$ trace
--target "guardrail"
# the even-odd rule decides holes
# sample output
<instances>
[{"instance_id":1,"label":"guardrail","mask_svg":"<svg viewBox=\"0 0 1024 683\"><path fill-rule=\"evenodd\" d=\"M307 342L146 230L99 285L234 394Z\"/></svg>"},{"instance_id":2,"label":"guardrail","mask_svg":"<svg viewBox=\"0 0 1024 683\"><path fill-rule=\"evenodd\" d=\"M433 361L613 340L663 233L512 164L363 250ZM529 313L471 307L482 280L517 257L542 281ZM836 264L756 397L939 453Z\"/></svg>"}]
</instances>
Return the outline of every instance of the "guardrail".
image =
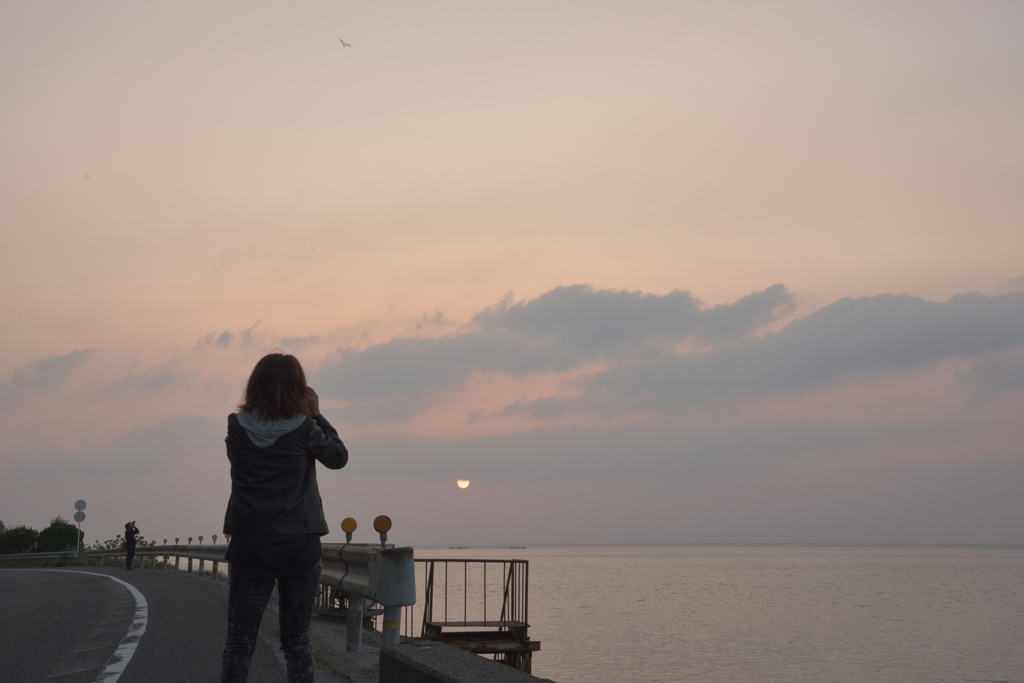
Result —
<instances>
[{"instance_id":1,"label":"guardrail","mask_svg":"<svg viewBox=\"0 0 1024 683\"><path fill-rule=\"evenodd\" d=\"M140 568L145 569L146 565L145 558L150 558L150 569L155 569L157 565L157 558L163 557L164 561L162 568L165 569L170 565L169 558L174 557L174 569L180 569L180 560L184 559L188 560L187 571L192 572L194 559L199 561L198 569L200 576L205 575L205 562L212 562L211 575L211 580L217 581L219 577L219 565L226 562L227 545L174 545L152 546L138 546L133 554L140 559ZM107 558L113 559L125 557L127 551L122 549L87 550L87 557L95 557L100 559L100 566L103 566Z\"/></svg>"},{"instance_id":2,"label":"guardrail","mask_svg":"<svg viewBox=\"0 0 1024 683\"><path fill-rule=\"evenodd\" d=\"M361 652L362 621L367 603L379 603L383 608L383 620L381 635L383 644L398 644L400 640L401 609L416 604L415 564L413 547L386 548L346 544L323 544L321 584L328 587L327 604L333 608L336 598L347 597L347 652Z\"/></svg>"},{"instance_id":3,"label":"guardrail","mask_svg":"<svg viewBox=\"0 0 1024 683\"><path fill-rule=\"evenodd\" d=\"M197 559L202 561L225 562L226 545L172 545L154 546L146 545L136 547L134 555L140 559L147 558L170 557L192 559ZM75 558L75 551L63 551L61 552L41 552L0 555L0 560L17 559L50 559ZM126 548L79 550L79 556L88 559L99 559L102 567L107 558L125 557L127 552ZM149 568L154 568L152 561Z\"/></svg>"},{"instance_id":4,"label":"guardrail","mask_svg":"<svg viewBox=\"0 0 1024 683\"><path fill-rule=\"evenodd\" d=\"M140 568L146 569L146 558L150 558L149 569L157 568L157 558L164 557L163 569L169 566L169 558L174 557L174 568L179 569L180 559L188 559L187 570L191 572L193 568L192 560L199 560L199 575L205 575L205 562L212 562L212 580L218 580L220 563L225 562L226 545L148 545L137 547L134 554L140 561ZM101 567L105 565L107 559L125 558L127 551L125 548L98 549L79 551L79 558L98 559ZM74 551L29 553L0 555L0 560L17 559L51 559L72 558L76 555Z\"/></svg>"}]
</instances>

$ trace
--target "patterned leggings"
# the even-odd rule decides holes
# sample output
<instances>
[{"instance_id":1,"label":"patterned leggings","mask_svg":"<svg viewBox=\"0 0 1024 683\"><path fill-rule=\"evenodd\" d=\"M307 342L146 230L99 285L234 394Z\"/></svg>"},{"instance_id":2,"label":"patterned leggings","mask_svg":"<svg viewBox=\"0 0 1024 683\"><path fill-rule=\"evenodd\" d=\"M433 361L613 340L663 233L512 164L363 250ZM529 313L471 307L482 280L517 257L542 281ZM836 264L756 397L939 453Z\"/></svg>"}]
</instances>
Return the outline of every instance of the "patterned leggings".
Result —
<instances>
[{"instance_id":1,"label":"patterned leggings","mask_svg":"<svg viewBox=\"0 0 1024 683\"><path fill-rule=\"evenodd\" d=\"M287 663L288 683L314 683L314 661L310 633L311 618L323 565L319 562L310 572L277 580L279 599L279 619L281 646ZM246 683L261 620L274 586L274 579L260 580L240 578L232 571L230 579L230 590L228 610L228 635L223 657L221 683Z\"/></svg>"}]
</instances>

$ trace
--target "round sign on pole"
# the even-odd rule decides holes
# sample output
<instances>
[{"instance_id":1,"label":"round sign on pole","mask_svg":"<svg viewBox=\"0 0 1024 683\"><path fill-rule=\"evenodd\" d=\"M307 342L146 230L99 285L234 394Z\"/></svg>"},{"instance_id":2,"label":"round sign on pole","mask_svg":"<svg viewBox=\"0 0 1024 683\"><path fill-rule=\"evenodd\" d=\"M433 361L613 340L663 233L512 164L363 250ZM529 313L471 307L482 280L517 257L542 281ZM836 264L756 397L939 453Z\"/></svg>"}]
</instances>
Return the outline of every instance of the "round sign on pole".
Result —
<instances>
[{"instance_id":1,"label":"round sign on pole","mask_svg":"<svg viewBox=\"0 0 1024 683\"><path fill-rule=\"evenodd\" d=\"M376 518L373 523L374 529L380 533L387 533L392 527L392 521L387 515L381 515Z\"/></svg>"},{"instance_id":2,"label":"round sign on pole","mask_svg":"<svg viewBox=\"0 0 1024 683\"><path fill-rule=\"evenodd\" d=\"M83 522L85 519L85 513L78 509L74 515L74 520L79 523Z\"/></svg>"},{"instance_id":3,"label":"round sign on pole","mask_svg":"<svg viewBox=\"0 0 1024 683\"><path fill-rule=\"evenodd\" d=\"M75 509L79 511L85 510L86 506L86 501L80 499L76 501L75 505Z\"/></svg>"}]
</instances>

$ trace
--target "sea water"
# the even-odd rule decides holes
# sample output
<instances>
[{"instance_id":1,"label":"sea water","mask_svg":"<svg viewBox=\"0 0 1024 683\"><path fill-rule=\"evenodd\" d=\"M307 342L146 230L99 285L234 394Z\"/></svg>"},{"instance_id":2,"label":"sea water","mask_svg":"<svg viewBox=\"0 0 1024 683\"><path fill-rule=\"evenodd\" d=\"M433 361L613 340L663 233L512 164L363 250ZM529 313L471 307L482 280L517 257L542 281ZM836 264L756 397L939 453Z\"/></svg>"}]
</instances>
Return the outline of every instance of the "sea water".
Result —
<instances>
[{"instance_id":1,"label":"sea water","mask_svg":"<svg viewBox=\"0 0 1024 683\"><path fill-rule=\"evenodd\" d=\"M528 559L530 638L541 641L542 649L533 655L533 674L563 683L688 681L696 683L839 682L1024 682L1024 547L893 546L745 546L685 545L677 546L542 546L519 549L417 549L417 557ZM501 588L492 573L490 593Z\"/></svg>"}]
</instances>

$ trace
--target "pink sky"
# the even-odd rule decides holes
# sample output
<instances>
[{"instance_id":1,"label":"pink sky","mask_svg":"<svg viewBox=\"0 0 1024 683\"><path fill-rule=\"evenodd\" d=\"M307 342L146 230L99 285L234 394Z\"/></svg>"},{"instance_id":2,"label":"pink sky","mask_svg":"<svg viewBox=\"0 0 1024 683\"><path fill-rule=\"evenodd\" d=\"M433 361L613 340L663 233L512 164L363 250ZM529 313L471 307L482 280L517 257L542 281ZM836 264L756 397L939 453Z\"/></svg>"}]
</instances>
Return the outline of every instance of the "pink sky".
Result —
<instances>
[{"instance_id":1,"label":"pink sky","mask_svg":"<svg viewBox=\"0 0 1024 683\"><path fill-rule=\"evenodd\" d=\"M329 523L391 513L399 543L469 543L762 541L1021 543L1024 370L1024 49L1018 35L1024 10L1013 3L550 3L180 3L160 5L4 1L0 15L0 520L39 526L86 498L88 539L111 537L131 517L152 538L218 533L229 486L221 433L251 366L277 347L298 355L352 453L349 469L320 474Z\"/></svg>"}]
</instances>

